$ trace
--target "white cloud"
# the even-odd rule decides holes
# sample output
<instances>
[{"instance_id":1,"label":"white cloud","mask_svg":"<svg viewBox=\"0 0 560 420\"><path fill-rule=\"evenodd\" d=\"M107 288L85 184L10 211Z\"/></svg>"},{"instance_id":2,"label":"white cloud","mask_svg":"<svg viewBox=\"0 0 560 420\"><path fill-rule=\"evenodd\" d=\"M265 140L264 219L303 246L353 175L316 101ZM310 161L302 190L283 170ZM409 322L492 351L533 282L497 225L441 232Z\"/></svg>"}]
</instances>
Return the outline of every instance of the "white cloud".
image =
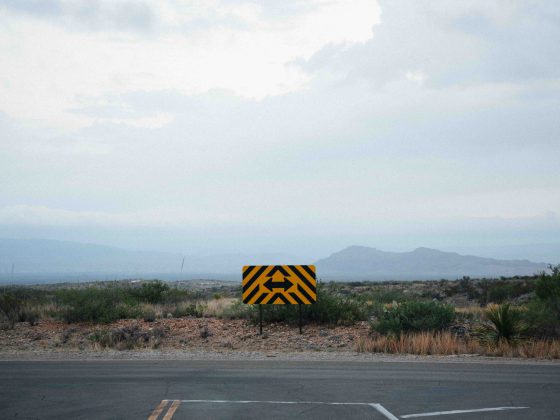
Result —
<instances>
[{"instance_id":1,"label":"white cloud","mask_svg":"<svg viewBox=\"0 0 560 420\"><path fill-rule=\"evenodd\" d=\"M94 11L72 7L72 2L62 2L53 12L40 15L41 19L32 19L25 15L5 13L0 16L0 54L3 58L0 74L0 110L16 118L63 128L76 128L91 124L96 119L67 111L86 102L106 95L138 90L148 91L173 90L186 94L195 94L218 88L229 90L237 95L257 99L305 88L309 78L301 69L289 64L298 58L307 58L327 44L364 42L372 38L372 26L378 22L379 12L376 2L361 0L345 1L315 0L298 13L278 18L267 14L264 5L223 1L159 2L152 11L155 16L154 31L146 34L124 32L115 26L101 26L101 30L75 30L91 28L83 20L92 13L102 16L95 19L102 21L105 16L127 18L110 2L102 2Z\"/></svg>"},{"instance_id":2,"label":"white cloud","mask_svg":"<svg viewBox=\"0 0 560 420\"><path fill-rule=\"evenodd\" d=\"M460 228L464 219L528 218L546 211L560 212L560 179L557 161L560 148L557 112L560 102L560 75L556 47L560 32L552 23L555 14L533 7L501 2L499 8L484 2L463 3L386 1L380 21L376 2L317 1L313 2L173 1L150 3L150 26L120 24L112 4L100 0L95 20L74 11L52 8L49 13L7 12L0 17L0 52L9 59L0 68L0 228L55 226L54 230L131 228L195 226L205 233L217 224L215 241L228 234L235 245L240 233L260 228L271 243L284 234L288 246L307 232L337 232L357 243L376 229L390 233L422 227L424 236ZM482 223L473 241L483 238L488 223Z\"/></svg>"}]
</instances>

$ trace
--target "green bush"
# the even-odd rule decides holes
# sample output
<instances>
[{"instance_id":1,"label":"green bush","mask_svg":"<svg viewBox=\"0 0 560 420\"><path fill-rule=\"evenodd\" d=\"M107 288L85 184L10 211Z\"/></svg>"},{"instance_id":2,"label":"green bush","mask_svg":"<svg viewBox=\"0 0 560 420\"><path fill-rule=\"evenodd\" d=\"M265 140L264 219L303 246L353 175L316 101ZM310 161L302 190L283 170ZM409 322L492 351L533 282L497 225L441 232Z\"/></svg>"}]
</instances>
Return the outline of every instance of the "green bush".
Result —
<instances>
[{"instance_id":1,"label":"green bush","mask_svg":"<svg viewBox=\"0 0 560 420\"><path fill-rule=\"evenodd\" d=\"M89 336L89 340L93 343L97 344L105 348L114 348L118 350L130 350L136 348L157 348L161 344L161 340L165 337L166 333L162 328L151 328L145 331L141 329L138 325L133 325L127 327L117 328L109 330L107 329L99 329L95 331Z\"/></svg>"},{"instance_id":2,"label":"green bush","mask_svg":"<svg viewBox=\"0 0 560 420\"><path fill-rule=\"evenodd\" d=\"M206 306L202 304L196 303L189 303L185 302L177 305L174 309L172 313L173 317L177 318L184 317L190 317L190 316L199 318L203 317Z\"/></svg>"},{"instance_id":3,"label":"green bush","mask_svg":"<svg viewBox=\"0 0 560 420\"><path fill-rule=\"evenodd\" d=\"M509 304L504 304L491 307L485 312L490 324L484 324L476 331L476 335L484 342L491 344L496 344L501 341L505 341L509 343L515 342L523 331L524 327L522 320L522 316L519 310L510 306Z\"/></svg>"},{"instance_id":4,"label":"green bush","mask_svg":"<svg viewBox=\"0 0 560 420\"><path fill-rule=\"evenodd\" d=\"M394 303L385 307L383 313L378 321L371 325L373 329L383 334L399 334L404 331L434 331L441 330L452 324L455 319L455 311L453 306L430 301L410 301L400 304Z\"/></svg>"},{"instance_id":5,"label":"green bush","mask_svg":"<svg viewBox=\"0 0 560 420\"><path fill-rule=\"evenodd\" d=\"M161 281L156 280L154 281L146 282L142 283L139 288L130 288L129 293L132 296L139 302L150 303L154 304L159 303L163 303L165 299L166 294L169 290L169 286Z\"/></svg>"},{"instance_id":6,"label":"green bush","mask_svg":"<svg viewBox=\"0 0 560 420\"><path fill-rule=\"evenodd\" d=\"M350 298L340 296L324 292L321 284L318 286L317 301L314 305L305 305L303 313L304 319L318 323L350 325L358 321L362 321L367 320L368 316L367 309L364 305Z\"/></svg>"},{"instance_id":7,"label":"green bush","mask_svg":"<svg viewBox=\"0 0 560 420\"><path fill-rule=\"evenodd\" d=\"M13 328L16 322L28 322L33 326L39 321L39 313L36 308L40 304L48 300L48 294L41 290L36 290L26 287L18 287L8 286L10 287L0 288L0 321L4 320L9 328Z\"/></svg>"},{"instance_id":8,"label":"green bush","mask_svg":"<svg viewBox=\"0 0 560 420\"><path fill-rule=\"evenodd\" d=\"M341 325L350 325L358 321L367 320L368 314L365 306L350 298L339 296L338 291L336 287L326 287L319 283L317 290L317 302L310 305L302 305L302 317L305 322L314 322L322 324ZM299 310L298 305L263 305L263 320L267 322L283 322L296 325L299 321ZM258 321L258 305L253 305L251 312L253 321Z\"/></svg>"},{"instance_id":9,"label":"green bush","mask_svg":"<svg viewBox=\"0 0 560 420\"><path fill-rule=\"evenodd\" d=\"M254 316L254 309L249 305L244 304L241 300L236 300L231 306L224 308L221 314L218 315L219 318L230 319L248 319Z\"/></svg>"},{"instance_id":10,"label":"green bush","mask_svg":"<svg viewBox=\"0 0 560 420\"><path fill-rule=\"evenodd\" d=\"M550 266L551 274L541 273L536 283L535 291L537 296L544 304L548 306L558 319L560 319L560 265L555 266Z\"/></svg>"},{"instance_id":11,"label":"green bush","mask_svg":"<svg viewBox=\"0 0 560 420\"><path fill-rule=\"evenodd\" d=\"M132 305L125 303L127 297L122 287L109 287L105 288L71 289L64 289L57 292L57 300L62 308L62 318L66 323L85 322L90 322L109 323L117 319L130 318L134 318L138 316L138 308Z\"/></svg>"},{"instance_id":12,"label":"green bush","mask_svg":"<svg viewBox=\"0 0 560 420\"><path fill-rule=\"evenodd\" d=\"M550 266L551 275L544 272L540 274L536 282L535 289L536 298L528 304L525 314L525 320L528 325L528 331L531 335L547 337L560 336L560 265L555 266Z\"/></svg>"},{"instance_id":13,"label":"green bush","mask_svg":"<svg viewBox=\"0 0 560 420\"><path fill-rule=\"evenodd\" d=\"M380 287L368 292L360 294L355 298L361 302L366 302L370 301L376 304L385 304L395 302L402 302L406 301L410 299L402 290L396 289L389 289L384 287Z\"/></svg>"},{"instance_id":14,"label":"green bush","mask_svg":"<svg viewBox=\"0 0 560 420\"><path fill-rule=\"evenodd\" d=\"M479 283L481 290L479 301L484 304L489 303L495 303L500 304L525 294L531 293L535 287L535 281L523 280L515 278L510 279L490 280L484 280Z\"/></svg>"},{"instance_id":15,"label":"green bush","mask_svg":"<svg viewBox=\"0 0 560 420\"><path fill-rule=\"evenodd\" d=\"M14 328L16 322L20 321L20 316L23 309L23 302L14 292L5 290L0 293L0 314L6 319L8 328Z\"/></svg>"}]
</instances>

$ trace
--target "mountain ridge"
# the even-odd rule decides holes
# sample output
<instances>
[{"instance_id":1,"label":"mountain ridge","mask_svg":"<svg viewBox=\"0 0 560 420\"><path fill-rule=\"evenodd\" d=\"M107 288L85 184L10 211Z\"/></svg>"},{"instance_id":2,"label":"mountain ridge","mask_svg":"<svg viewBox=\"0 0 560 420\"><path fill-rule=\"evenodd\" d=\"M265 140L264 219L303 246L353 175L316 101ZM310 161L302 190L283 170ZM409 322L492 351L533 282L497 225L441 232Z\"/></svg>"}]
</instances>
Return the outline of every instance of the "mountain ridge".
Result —
<instances>
[{"instance_id":1,"label":"mountain ridge","mask_svg":"<svg viewBox=\"0 0 560 420\"><path fill-rule=\"evenodd\" d=\"M333 279L344 278L397 279L431 279L468 276L475 277L492 277L522 275L532 275L547 268L547 264L534 262L527 260L505 260L469 255L462 255L455 252L445 251L424 247L419 247L411 251L403 252L382 251L376 248L352 245L325 258L316 261L317 269L323 277Z\"/></svg>"},{"instance_id":2,"label":"mountain ridge","mask_svg":"<svg viewBox=\"0 0 560 420\"><path fill-rule=\"evenodd\" d=\"M97 276L103 278L157 277L164 279L195 278L236 279L243 265L274 264L305 264L310 262L292 255L275 253L249 255L232 253L206 256L196 256L165 252L128 250L112 246L45 239L18 239L0 238L0 281L16 281L26 276L35 278L59 276L67 279L79 274L89 278ZM534 274L547 268L546 263L537 263L527 260L505 260L467 255L425 247L419 247L407 252L391 252L360 245L352 245L315 262L319 278L326 280L397 280L459 278L463 276L480 277L493 277Z\"/></svg>"}]
</instances>

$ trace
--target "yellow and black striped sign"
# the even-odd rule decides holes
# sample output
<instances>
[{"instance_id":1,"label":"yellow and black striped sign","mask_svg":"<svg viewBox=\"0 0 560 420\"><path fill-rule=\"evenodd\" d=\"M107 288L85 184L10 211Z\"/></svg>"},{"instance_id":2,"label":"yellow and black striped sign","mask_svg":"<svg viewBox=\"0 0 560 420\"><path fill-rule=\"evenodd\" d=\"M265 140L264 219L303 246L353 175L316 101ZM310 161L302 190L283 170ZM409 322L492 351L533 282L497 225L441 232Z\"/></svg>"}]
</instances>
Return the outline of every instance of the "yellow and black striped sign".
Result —
<instances>
[{"instance_id":1,"label":"yellow and black striped sign","mask_svg":"<svg viewBox=\"0 0 560 420\"><path fill-rule=\"evenodd\" d=\"M247 266L243 267L243 278L242 282L243 290L242 297L245 304L310 304L315 303L317 299L315 266L311 265L269 265L267 266Z\"/></svg>"}]
</instances>

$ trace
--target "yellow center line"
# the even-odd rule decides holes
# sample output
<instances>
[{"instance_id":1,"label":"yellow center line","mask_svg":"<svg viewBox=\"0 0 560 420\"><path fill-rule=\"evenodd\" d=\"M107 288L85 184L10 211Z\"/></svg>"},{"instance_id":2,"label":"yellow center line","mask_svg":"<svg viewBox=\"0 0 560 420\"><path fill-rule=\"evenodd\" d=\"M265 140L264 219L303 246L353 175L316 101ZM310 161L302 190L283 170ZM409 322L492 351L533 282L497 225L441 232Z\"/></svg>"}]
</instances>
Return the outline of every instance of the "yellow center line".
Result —
<instances>
[{"instance_id":1,"label":"yellow center line","mask_svg":"<svg viewBox=\"0 0 560 420\"><path fill-rule=\"evenodd\" d=\"M160 403L155 409L149 417L148 420L157 420L157 419L164 409L167 404L168 404L169 400L163 399Z\"/></svg>"},{"instance_id":2,"label":"yellow center line","mask_svg":"<svg viewBox=\"0 0 560 420\"><path fill-rule=\"evenodd\" d=\"M181 400L174 400L172 403L163 419L164 420L171 420L174 414L181 402Z\"/></svg>"}]
</instances>

